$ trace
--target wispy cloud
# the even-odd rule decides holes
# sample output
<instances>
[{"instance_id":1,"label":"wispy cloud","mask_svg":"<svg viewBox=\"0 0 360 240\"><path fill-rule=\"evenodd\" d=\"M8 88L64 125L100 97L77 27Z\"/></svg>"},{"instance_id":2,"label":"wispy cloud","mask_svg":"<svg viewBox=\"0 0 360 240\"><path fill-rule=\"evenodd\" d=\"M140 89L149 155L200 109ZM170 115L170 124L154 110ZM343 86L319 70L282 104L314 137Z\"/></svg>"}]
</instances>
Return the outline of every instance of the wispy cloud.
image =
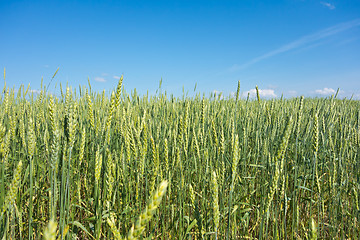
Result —
<instances>
[{"instance_id":1,"label":"wispy cloud","mask_svg":"<svg viewBox=\"0 0 360 240\"><path fill-rule=\"evenodd\" d=\"M242 68L242 66L238 64L233 64L232 66L227 69L227 71L232 72L234 72Z\"/></svg>"},{"instance_id":2,"label":"wispy cloud","mask_svg":"<svg viewBox=\"0 0 360 240\"><path fill-rule=\"evenodd\" d=\"M106 80L102 77L95 77L94 80L98 82L106 82Z\"/></svg>"},{"instance_id":3,"label":"wispy cloud","mask_svg":"<svg viewBox=\"0 0 360 240\"><path fill-rule=\"evenodd\" d=\"M119 80L120 78L120 76L114 75L113 78Z\"/></svg>"},{"instance_id":4,"label":"wispy cloud","mask_svg":"<svg viewBox=\"0 0 360 240\"><path fill-rule=\"evenodd\" d=\"M273 98L278 96L276 95L274 90L272 89L259 89L259 93L260 97L269 98ZM249 93L249 95L251 98L256 97L256 89L252 89L248 91L247 91L242 94L243 96L247 96Z\"/></svg>"},{"instance_id":5,"label":"wispy cloud","mask_svg":"<svg viewBox=\"0 0 360 240\"><path fill-rule=\"evenodd\" d=\"M332 4L327 2L320 2L321 4L331 10L334 10L335 8L336 7Z\"/></svg>"},{"instance_id":6,"label":"wispy cloud","mask_svg":"<svg viewBox=\"0 0 360 240\"><path fill-rule=\"evenodd\" d=\"M295 49L295 53L299 53L310 50L311 49L312 49L327 43L328 42L330 41L325 40L323 41L316 42L312 44L308 44L303 47L299 47L296 51Z\"/></svg>"},{"instance_id":7,"label":"wispy cloud","mask_svg":"<svg viewBox=\"0 0 360 240\"><path fill-rule=\"evenodd\" d=\"M328 95L335 94L336 92L335 90L331 88L326 88L326 87L322 89L315 90L315 93L322 95Z\"/></svg>"},{"instance_id":8,"label":"wispy cloud","mask_svg":"<svg viewBox=\"0 0 360 240\"><path fill-rule=\"evenodd\" d=\"M293 97L297 95L297 91L293 90L289 90L288 93L289 96Z\"/></svg>"},{"instance_id":9,"label":"wispy cloud","mask_svg":"<svg viewBox=\"0 0 360 240\"><path fill-rule=\"evenodd\" d=\"M291 50L297 49L301 47L304 47L315 42L342 32L360 25L360 19L356 19L351 21L338 24L328 28L319 31L313 34L307 35L300 38L281 47L260 56L253 59L242 65L238 65L234 64L228 71L232 71L244 69L256 63L269 58Z\"/></svg>"},{"instance_id":10,"label":"wispy cloud","mask_svg":"<svg viewBox=\"0 0 360 240\"><path fill-rule=\"evenodd\" d=\"M39 94L42 92L39 90L35 90L37 89L33 90L31 89L30 88L29 93Z\"/></svg>"}]
</instances>

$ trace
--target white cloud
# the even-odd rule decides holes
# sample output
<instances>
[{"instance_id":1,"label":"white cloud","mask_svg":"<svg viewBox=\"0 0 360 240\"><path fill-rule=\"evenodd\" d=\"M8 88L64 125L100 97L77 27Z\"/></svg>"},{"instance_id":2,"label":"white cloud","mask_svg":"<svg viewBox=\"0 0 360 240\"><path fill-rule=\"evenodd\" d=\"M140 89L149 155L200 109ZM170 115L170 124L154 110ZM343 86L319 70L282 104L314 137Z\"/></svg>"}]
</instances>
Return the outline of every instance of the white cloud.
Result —
<instances>
[{"instance_id":1,"label":"white cloud","mask_svg":"<svg viewBox=\"0 0 360 240\"><path fill-rule=\"evenodd\" d=\"M354 20L338 24L328 28L319 31L313 34L307 35L300 38L299 39L282 46L279 48L271 51L267 53L253 59L244 64L240 65L235 64L228 70L235 71L244 69L258 62L277 55L295 49L302 47L307 46L307 45L342 32L360 25L360 19L356 19Z\"/></svg>"},{"instance_id":2,"label":"white cloud","mask_svg":"<svg viewBox=\"0 0 360 240\"><path fill-rule=\"evenodd\" d=\"M322 5L330 9L330 10L334 10L335 8L336 7L332 4L327 2L320 2Z\"/></svg>"},{"instance_id":3,"label":"white cloud","mask_svg":"<svg viewBox=\"0 0 360 240\"><path fill-rule=\"evenodd\" d=\"M328 95L335 94L336 92L335 90L331 88L328 88L324 87L326 88L322 89L315 90L315 93L322 95Z\"/></svg>"},{"instance_id":4,"label":"white cloud","mask_svg":"<svg viewBox=\"0 0 360 240\"><path fill-rule=\"evenodd\" d=\"M113 78L119 80L120 78L120 76L114 75Z\"/></svg>"},{"instance_id":5,"label":"white cloud","mask_svg":"<svg viewBox=\"0 0 360 240\"><path fill-rule=\"evenodd\" d=\"M39 94L42 92L39 90L30 90L32 89L28 90L29 93Z\"/></svg>"},{"instance_id":6,"label":"white cloud","mask_svg":"<svg viewBox=\"0 0 360 240\"><path fill-rule=\"evenodd\" d=\"M289 90L288 93L290 96L296 96L297 95L297 91L293 90Z\"/></svg>"},{"instance_id":7,"label":"white cloud","mask_svg":"<svg viewBox=\"0 0 360 240\"><path fill-rule=\"evenodd\" d=\"M106 80L102 77L95 77L95 79L94 80L98 82L106 82Z\"/></svg>"},{"instance_id":8,"label":"white cloud","mask_svg":"<svg viewBox=\"0 0 360 240\"><path fill-rule=\"evenodd\" d=\"M259 89L259 93L260 97L269 98L274 98L278 96L276 95L274 90L272 89ZM249 93L249 95L251 98L256 97L256 89L252 89L248 91L247 91L242 94L243 96L247 96Z\"/></svg>"}]
</instances>

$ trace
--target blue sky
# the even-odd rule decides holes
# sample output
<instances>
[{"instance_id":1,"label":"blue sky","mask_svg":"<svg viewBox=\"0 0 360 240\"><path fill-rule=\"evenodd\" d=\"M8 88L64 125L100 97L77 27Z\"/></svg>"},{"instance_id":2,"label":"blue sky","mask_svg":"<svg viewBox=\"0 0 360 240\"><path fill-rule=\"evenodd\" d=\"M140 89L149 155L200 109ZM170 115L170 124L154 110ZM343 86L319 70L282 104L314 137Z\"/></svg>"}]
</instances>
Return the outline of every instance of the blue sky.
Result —
<instances>
[{"instance_id":1,"label":"blue sky","mask_svg":"<svg viewBox=\"0 0 360 240\"><path fill-rule=\"evenodd\" d=\"M328 96L340 88L340 97L350 97L353 93L355 98L360 99L360 1L341 0L299 0L265 1L248 0L236 1L193 0L173 1L40 1L0 1L0 68L6 68L6 85L17 88L22 84L26 85L30 83L33 90L39 89L42 76L46 85L58 67L59 71L50 86L50 91L57 92L60 84L74 86L87 85L88 76L93 89L100 91L104 89L108 92L116 87L119 76L124 75L124 86L128 93L135 88L141 94L148 92L154 94L159 85L159 80L163 79L162 89L181 97L183 87L191 96L197 83L196 91L201 93L222 92L226 96L236 91L237 81L241 80L241 90L244 95L253 94L255 85L259 86L262 97L297 96Z\"/></svg>"}]
</instances>

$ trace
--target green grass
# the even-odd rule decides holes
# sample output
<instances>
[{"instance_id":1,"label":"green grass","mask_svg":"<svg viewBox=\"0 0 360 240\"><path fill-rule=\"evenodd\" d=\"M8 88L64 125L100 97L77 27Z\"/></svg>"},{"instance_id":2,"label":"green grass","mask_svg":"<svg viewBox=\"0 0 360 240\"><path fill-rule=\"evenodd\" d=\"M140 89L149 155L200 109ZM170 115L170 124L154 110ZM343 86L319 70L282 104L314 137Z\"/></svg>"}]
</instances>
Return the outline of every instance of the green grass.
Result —
<instances>
[{"instance_id":1,"label":"green grass","mask_svg":"<svg viewBox=\"0 0 360 240\"><path fill-rule=\"evenodd\" d=\"M177 98L166 93L149 96L138 96L135 90L130 94L123 92L121 80L112 94L92 92L90 87L61 89L61 96L53 96L43 88L40 93L35 95L22 87L17 91L5 87L0 99L0 216L0 239L72 239L76 237L80 239L148 238L159 239L315 239L356 239L360 237L359 211L360 171L359 143L360 103L354 100L330 98L259 99L255 99L223 98L213 95L208 98L199 95Z\"/></svg>"}]
</instances>

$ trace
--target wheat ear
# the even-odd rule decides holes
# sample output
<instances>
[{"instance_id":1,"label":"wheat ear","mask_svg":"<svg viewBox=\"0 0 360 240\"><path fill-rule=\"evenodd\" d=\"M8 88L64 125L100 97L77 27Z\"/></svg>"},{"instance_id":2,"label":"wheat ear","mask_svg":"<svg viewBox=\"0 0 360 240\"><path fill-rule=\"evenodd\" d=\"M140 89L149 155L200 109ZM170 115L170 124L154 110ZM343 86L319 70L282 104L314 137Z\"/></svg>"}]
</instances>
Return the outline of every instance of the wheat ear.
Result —
<instances>
[{"instance_id":1,"label":"wheat ear","mask_svg":"<svg viewBox=\"0 0 360 240\"><path fill-rule=\"evenodd\" d=\"M127 239L131 240L136 239L141 235L145 228L147 224L151 219L155 212L155 211L159 206L161 202L162 198L165 194L168 185L168 181L163 181L160 185L158 189L154 193L145 209L139 217L135 225L129 232L128 237Z\"/></svg>"}]
</instances>

